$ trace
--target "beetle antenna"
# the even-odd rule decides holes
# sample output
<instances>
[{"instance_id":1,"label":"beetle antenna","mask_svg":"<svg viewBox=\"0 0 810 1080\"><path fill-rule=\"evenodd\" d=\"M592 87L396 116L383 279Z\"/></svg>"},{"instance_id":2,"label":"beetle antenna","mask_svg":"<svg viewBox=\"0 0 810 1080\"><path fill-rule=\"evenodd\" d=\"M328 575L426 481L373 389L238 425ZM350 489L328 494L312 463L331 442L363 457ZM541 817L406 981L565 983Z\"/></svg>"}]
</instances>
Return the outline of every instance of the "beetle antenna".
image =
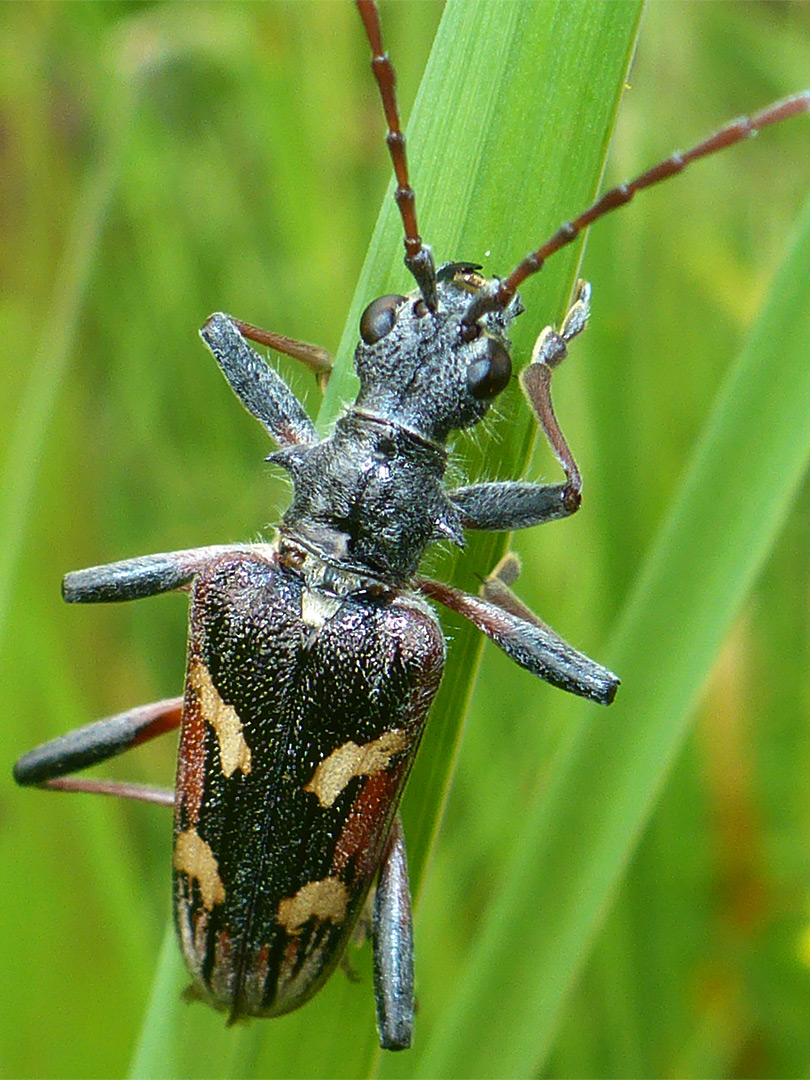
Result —
<instances>
[{"instance_id":1,"label":"beetle antenna","mask_svg":"<svg viewBox=\"0 0 810 1080\"><path fill-rule=\"evenodd\" d=\"M579 216L565 223L539 248L525 257L505 279L492 281L490 288L481 290L472 300L462 320L461 335L468 340L478 335L477 320L488 311L504 309L510 303L521 284L530 276L540 271L549 257L575 240L582 230L611 211L630 202L636 193L679 173L694 161L706 157L746 139L765 127L810 111L810 89L783 99L752 115L734 120L689 150L673 154L630 181L619 185L607 191Z\"/></svg>"},{"instance_id":2,"label":"beetle antenna","mask_svg":"<svg viewBox=\"0 0 810 1080\"><path fill-rule=\"evenodd\" d=\"M397 181L395 200L404 225L405 265L415 279L428 309L435 312L437 307L436 272L431 248L423 242L418 230L415 203L415 193L409 181L405 137L401 128L395 89L395 72L388 54L384 51L378 9L374 0L356 0L356 5L362 19L372 52L371 68L378 85L388 128L386 140Z\"/></svg>"}]
</instances>

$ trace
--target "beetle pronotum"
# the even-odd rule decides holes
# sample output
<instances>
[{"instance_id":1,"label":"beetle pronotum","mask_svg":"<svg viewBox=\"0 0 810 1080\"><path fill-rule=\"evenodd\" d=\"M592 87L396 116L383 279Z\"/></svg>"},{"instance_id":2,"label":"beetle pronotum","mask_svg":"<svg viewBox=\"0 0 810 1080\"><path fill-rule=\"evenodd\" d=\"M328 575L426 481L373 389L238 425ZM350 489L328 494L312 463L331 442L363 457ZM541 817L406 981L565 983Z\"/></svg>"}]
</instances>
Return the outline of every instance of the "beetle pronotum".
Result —
<instances>
[{"instance_id":1,"label":"beetle pronotum","mask_svg":"<svg viewBox=\"0 0 810 1080\"><path fill-rule=\"evenodd\" d=\"M646 177L607 197L544 245L503 282L487 282L470 263L451 263L436 274L406 211L409 258L420 296L384 298L370 305L361 327L367 384L363 399L346 424L347 455L336 471L328 505L321 505L324 463L311 475L298 448L318 446L304 416L243 344L242 336L297 353L295 348L246 324L218 316L205 325L204 337L241 399L288 451L275 457L299 481L298 503L286 523L287 545L234 546L148 558L69 575L65 595L72 600L128 599L194 584L198 605L186 691L186 740L178 785L190 817L179 820L175 850L181 932L192 971L205 996L235 1016L285 1011L305 1001L336 961L375 869L384 861L400 894L406 893L398 832L387 841L389 824L437 681L441 649L424 606L409 599L408 584L474 620L520 663L559 685L608 704L616 688L615 677L567 647L531 618L496 577L483 601L416 577L416 563L427 543L441 535L459 542L461 527L507 529L565 516L579 506L579 473L550 407L550 372L565 355L565 344L585 327L590 292L581 287L560 332L542 334L524 385L567 476L565 485L473 485L450 494L451 509L433 505L420 532L404 511L425 495L426 477L444 474L438 447L449 429L475 424L510 376L505 328L517 312L515 289L540 264L606 209L682 167L670 158ZM295 655L329 645L316 670L326 672L330 655L346 670L347 628L335 621L360 596L363 620L383 604L408 609L395 648L424 633L404 683L390 681L386 711L405 710L394 728L363 711L363 731L341 726L335 746L299 745L302 776L294 777L280 814L305 822L308 832L320 813L331 839L336 821L374 827L373 857L358 882L344 880L347 865L358 860L359 846L319 847L316 853L333 860L327 872L294 866L303 876L271 897L272 917L254 915L259 900L237 892L237 907L247 906L244 918L227 907L244 874L253 879L265 856L252 866L238 847L226 851L220 841L244 810L245 777L256 777L259 749L250 738L269 716L247 717L258 683L234 688L227 680L256 658L244 644L258 634L262 650L293 635ZM179 721L178 701L144 709L23 758L17 776L23 782L101 791L105 785L53 779L56 774L92 763ZM446 371L437 373L405 415L401 400L429 363L417 344L420 326L432 326L443 311L455 319L447 356L462 355L469 400L457 401ZM410 971L382 972L378 988L381 1040L392 1049L409 1044L411 1023ZM762 112L692 151L693 158L730 145L751 131L808 109L806 93ZM252 599L264 591L280 596L289 586L283 612L297 611L295 630L279 626L266 638L261 634L272 606L265 608L259 626L246 617ZM385 905L387 878L377 919L380 963L408 947L402 919ZM377 666L393 664L376 634L365 627L358 640L364 681ZM372 498L365 475L373 466L363 457L363 480L347 479L363 444L386 473ZM417 366L405 388L373 385L385 364L395 380L404 357ZM264 659L281 681L294 666L293 660ZM395 332L403 334L394 357L374 348ZM361 5L375 52L379 52L373 8ZM390 785L381 814L364 806L385 784ZM275 798L281 787L270 782L279 764L273 761L260 789ZM330 685L357 699L361 690L340 683L341 673L330 672ZM234 802L225 825L212 819L223 798ZM454 398L434 414L440 378L448 377L441 389ZM390 488L387 471L401 465L406 473ZM407 194L404 155L394 158ZM222 632L217 621L235 616L236 628ZM215 577L220 570L240 577L238 597L236 583ZM233 795L207 785L234 781ZM377 697L386 680L378 673L372 679ZM386 98L390 126L396 128L391 97ZM245 379L262 384L261 398ZM288 997L276 1000L282 982ZM297 799L307 810L293 814ZM264 940L252 939L261 926Z\"/></svg>"}]
</instances>

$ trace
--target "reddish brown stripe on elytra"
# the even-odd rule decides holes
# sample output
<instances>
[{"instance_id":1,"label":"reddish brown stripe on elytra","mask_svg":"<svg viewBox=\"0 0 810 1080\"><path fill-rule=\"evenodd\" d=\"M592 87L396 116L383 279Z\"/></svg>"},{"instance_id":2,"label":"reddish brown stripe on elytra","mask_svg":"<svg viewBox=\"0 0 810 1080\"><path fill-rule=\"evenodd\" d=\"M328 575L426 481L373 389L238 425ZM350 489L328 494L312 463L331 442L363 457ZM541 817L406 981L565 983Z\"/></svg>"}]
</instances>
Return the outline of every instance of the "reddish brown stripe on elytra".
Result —
<instances>
[{"instance_id":1,"label":"reddish brown stripe on elytra","mask_svg":"<svg viewBox=\"0 0 810 1080\"><path fill-rule=\"evenodd\" d=\"M356 857L357 873L372 876L378 867L381 827L400 782L403 764L395 769L368 777L359 791L336 842L331 869L334 874L339 874Z\"/></svg>"},{"instance_id":2,"label":"reddish brown stripe on elytra","mask_svg":"<svg viewBox=\"0 0 810 1080\"><path fill-rule=\"evenodd\" d=\"M201 714L199 697L188 688L185 699L178 760L177 782L177 798L178 814L182 807L184 814L184 823L189 826L197 825L204 791L206 763L205 743L206 723Z\"/></svg>"}]
</instances>

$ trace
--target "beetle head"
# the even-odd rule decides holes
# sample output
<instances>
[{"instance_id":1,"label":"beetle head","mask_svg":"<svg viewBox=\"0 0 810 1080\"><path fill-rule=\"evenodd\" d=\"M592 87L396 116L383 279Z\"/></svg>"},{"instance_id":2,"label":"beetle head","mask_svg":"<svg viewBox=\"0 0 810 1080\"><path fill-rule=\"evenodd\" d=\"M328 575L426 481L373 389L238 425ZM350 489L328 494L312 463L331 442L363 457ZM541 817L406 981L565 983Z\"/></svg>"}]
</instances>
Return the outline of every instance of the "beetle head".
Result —
<instances>
[{"instance_id":1,"label":"beetle head","mask_svg":"<svg viewBox=\"0 0 810 1080\"><path fill-rule=\"evenodd\" d=\"M516 295L504 310L487 311L477 322L478 334L470 341L462 331L462 321L473 297L491 284L478 273L480 267L467 263L451 263L440 267L436 275L438 305L436 311L429 311L421 292L380 297L367 306L360 323L361 340L355 353L355 366L362 385L355 406L384 419L392 420L429 439L443 443L451 431L472 426L485 415L492 400L507 386L512 374L508 328L513 319L524 309Z\"/></svg>"}]
</instances>

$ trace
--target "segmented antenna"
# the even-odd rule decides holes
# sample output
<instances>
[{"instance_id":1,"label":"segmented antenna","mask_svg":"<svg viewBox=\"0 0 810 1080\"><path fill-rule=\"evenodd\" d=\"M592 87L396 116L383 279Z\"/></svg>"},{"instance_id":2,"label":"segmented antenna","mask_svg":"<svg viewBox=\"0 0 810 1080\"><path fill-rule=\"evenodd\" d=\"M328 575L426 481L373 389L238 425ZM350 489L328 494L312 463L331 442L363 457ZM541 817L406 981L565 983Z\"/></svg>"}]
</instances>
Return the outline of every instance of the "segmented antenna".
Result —
<instances>
[{"instance_id":1,"label":"segmented antenna","mask_svg":"<svg viewBox=\"0 0 810 1080\"><path fill-rule=\"evenodd\" d=\"M430 247L423 242L418 230L415 203L415 193L409 182L405 140L401 128L395 89L395 71L388 55L384 52L378 10L374 0L356 0L356 5L363 22L372 52L371 67L378 85L388 128L386 139L397 181L395 198L402 220L405 234L404 243L406 251L404 263L415 279L428 308L435 312L437 305L435 265Z\"/></svg>"},{"instance_id":2,"label":"segmented antenna","mask_svg":"<svg viewBox=\"0 0 810 1080\"><path fill-rule=\"evenodd\" d=\"M687 151L675 153L630 181L612 188L575 219L563 224L554 235L535 251L526 256L505 279L493 282L473 298L461 322L462 337L468 340L478 336L477 320L488 311L504 309L511 301L520 285L530 276L540 271L549 257L576 239L582 230L611 211L630 202L636 193L679 173L697 159L708 156L742 141L767 126L810 111L810 89L770 105L756 114L733 121Z\"/></svg>"}]
</instances>

